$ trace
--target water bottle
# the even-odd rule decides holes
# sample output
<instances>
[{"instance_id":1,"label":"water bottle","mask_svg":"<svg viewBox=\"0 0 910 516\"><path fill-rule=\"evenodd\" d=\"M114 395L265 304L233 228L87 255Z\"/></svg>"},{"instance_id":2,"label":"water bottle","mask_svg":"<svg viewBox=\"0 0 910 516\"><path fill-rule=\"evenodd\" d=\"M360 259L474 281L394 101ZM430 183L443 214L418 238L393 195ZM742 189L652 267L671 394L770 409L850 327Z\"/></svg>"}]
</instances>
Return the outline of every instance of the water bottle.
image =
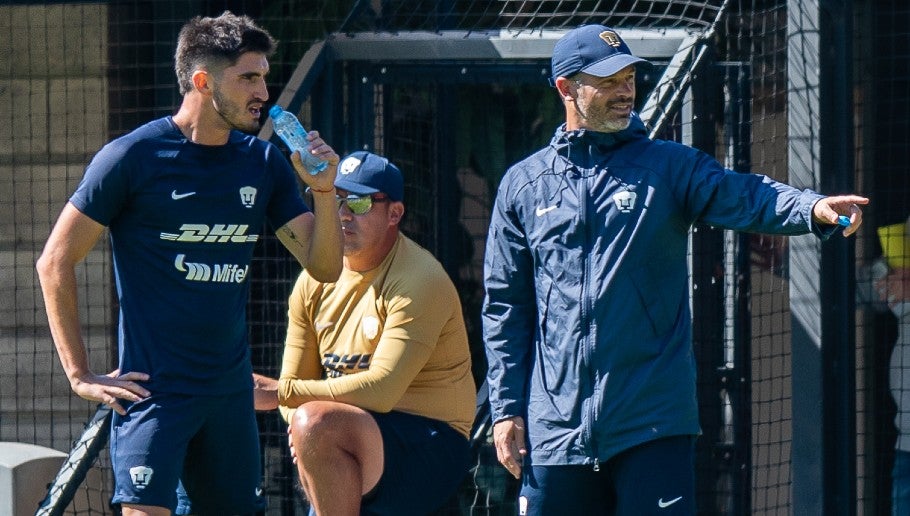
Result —
<instances>
[{"instance_id":1,"label":"water bottle","mask_svg":"<svg viewBox=\"0 0 910 516\"><path fill-rule=\"evenodd\" d=\"M313 155L309 151L309 143L306 138L307 132L297 118L291 113L284 110L279 105L273 105L269 110L269 115L272 121L274 131L284 142L292 153L299 150L302 163L305 168L310 174L314 175L325 169L329 163Z\"/></svg>"}]
</instances>

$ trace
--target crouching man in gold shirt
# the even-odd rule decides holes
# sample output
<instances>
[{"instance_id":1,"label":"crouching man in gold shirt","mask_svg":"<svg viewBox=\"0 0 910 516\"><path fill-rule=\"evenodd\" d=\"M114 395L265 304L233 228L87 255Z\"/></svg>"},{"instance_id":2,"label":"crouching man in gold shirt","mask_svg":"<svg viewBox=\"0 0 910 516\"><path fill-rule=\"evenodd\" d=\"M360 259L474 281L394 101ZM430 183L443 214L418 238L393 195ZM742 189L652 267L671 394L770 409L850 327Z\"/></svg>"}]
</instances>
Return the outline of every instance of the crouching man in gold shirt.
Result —
<instances>
[{"instance_id":1,"label":"crouching man in gold shirt","mask_svg":"<svg viewBox=\"0 0 910 516\"><path fill-rule=\"evenodd\" d=\"M460 302L454 285L437 259L398 230L404 211L402 173L385 158L366 152L355 152L341 161L335 184L344 239L344 269L336 283L320 283L302 271L289 300L289 325L278 388L279 409L288 422L291 453L313 513L334 516L370 513L419 515L435 511L453 495L470 466L469 437L476 401L469 348Z\"/></svg>"}]
</instances>

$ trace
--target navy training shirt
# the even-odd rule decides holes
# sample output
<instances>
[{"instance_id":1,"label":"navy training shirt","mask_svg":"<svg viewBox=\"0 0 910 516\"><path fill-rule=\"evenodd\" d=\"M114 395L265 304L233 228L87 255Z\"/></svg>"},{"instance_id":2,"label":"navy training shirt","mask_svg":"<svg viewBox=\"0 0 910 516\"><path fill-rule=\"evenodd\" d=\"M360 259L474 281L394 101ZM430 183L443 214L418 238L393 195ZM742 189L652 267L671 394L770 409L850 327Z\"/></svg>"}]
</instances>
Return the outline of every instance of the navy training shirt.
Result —
<instances>
[{"instance_id":1,"label":"navy training shirt","mask_svg":"<svg viewBox=\"0 0 910 516\"><path fill-rule=\"evenodd\" d=\"M249 288L248 277L253 250L266 220L276 229L308 210L301 197L296 175L285 156L272 144L234 130L225 146L205 146L189 142L169 116L144 125L104 146L90 163L81 182L70 201L84 214L109 228L116 285L120 306L119 348L121 373L135 371L148 373L151 379L144 385L151 391L193 394L223 394L252 388L246 311Z\"/></svg>"}]
</instances>

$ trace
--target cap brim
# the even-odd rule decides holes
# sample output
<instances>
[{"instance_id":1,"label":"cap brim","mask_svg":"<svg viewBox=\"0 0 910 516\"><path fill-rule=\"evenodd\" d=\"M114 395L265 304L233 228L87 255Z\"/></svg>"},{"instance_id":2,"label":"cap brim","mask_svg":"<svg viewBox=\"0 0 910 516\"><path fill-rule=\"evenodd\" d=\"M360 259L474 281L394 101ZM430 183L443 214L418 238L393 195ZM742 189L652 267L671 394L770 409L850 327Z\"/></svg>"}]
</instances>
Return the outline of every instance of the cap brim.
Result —
<instances>
[{"instance_id":1,"label":"cap brim","mask_svg":"<svg viewBox=\"0 0 910 516\"><path fill-rule=\"evenodd\" d=\"M579 71L598 77L607 77L613 75L629 65L640 63L650 63L646 60L629 54L621 53L614 55L590 65Z\"/></svg>"},{"instance_id":2,"label":"cap brim","mask_svg":"<svg viewBox=\"0 0 910 516\"><path fill-rule=\"evenodd\" d=\"M336 188L344 190L357 195L365 195L377 193L379 192L379 190L341 178L336 178L334 184Z\"/></svg>"}]
</instances>

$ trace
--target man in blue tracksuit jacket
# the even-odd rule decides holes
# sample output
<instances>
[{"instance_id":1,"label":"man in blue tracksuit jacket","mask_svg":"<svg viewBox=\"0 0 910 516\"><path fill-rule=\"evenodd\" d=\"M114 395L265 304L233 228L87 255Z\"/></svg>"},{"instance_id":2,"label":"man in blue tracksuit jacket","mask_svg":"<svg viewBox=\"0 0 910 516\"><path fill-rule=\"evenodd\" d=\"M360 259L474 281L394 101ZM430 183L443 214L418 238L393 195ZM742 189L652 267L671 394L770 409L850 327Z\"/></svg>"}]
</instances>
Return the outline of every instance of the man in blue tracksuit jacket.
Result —
<instances>
[{"instance_id":1,"label":"man in blue tracksuit jacket","mask_svg":"<svg viewBox=\"0 0 910 516\"><path fill-rule=\"evenodd\" d=\"M636 58L612 28L591 24L568 32L554 47L551 79L566 107L566 124L558 129L549 145L510 168L499 186L486 246L483 319L495 444L500 462L522 483L519 514L694 514L694 438L699 432L688 289L687 246L689 229L695 222L743 231L792 235L813 232L824 239L835 231L839 214L851 219L843 235L853 234L863 219L859 206L869 199L853 195L826 197L808 190L802 191L760 175L729 172L707 154L675 142L649 140L642 122L633 112Z\"/></svg>"}]
</instances>

